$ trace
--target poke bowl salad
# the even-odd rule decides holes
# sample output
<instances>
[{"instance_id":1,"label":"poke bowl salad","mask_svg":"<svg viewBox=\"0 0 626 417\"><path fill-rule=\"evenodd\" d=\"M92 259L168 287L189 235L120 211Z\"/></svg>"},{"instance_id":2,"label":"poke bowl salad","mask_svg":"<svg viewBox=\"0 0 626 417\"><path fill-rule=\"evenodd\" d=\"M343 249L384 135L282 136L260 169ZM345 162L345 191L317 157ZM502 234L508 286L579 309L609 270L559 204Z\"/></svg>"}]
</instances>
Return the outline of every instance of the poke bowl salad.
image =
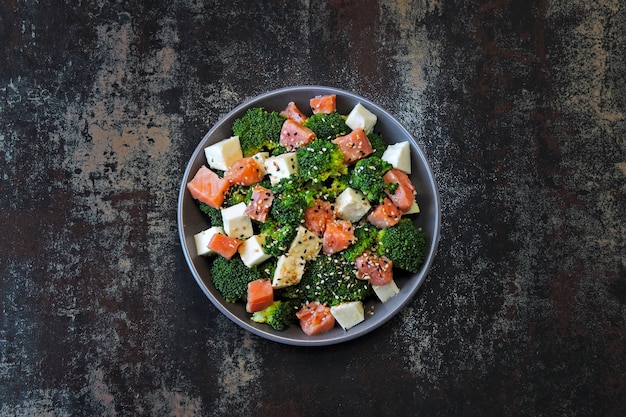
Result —
<instances>
[{"instance_id":1,"label":"poke bowl salad","mask_svg":"<svg viewBox=\"0 0 626 417\"><path fill-rule=\"evenodd\" d=\"M242 327L270 340L297 345L320 345L337 343L360 336L385 323L410 300L423 282L432 263L439 237L440 210L436 185L428 162L410 134L388 113L370 101L342 90L325 87L303 86L272 91L242 104L226 116L205 135L188 165L180 189L178 213L179 232L186 259L198 284L219 310Z\"/></svg>"}]
</instances>

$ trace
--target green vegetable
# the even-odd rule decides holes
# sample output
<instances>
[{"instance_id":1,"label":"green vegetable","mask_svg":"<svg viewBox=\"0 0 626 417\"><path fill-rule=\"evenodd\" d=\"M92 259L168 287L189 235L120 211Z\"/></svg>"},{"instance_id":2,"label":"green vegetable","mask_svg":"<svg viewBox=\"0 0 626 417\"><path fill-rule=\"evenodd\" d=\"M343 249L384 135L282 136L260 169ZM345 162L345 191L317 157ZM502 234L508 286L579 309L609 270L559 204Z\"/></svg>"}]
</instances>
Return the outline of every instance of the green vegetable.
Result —
<instances>
[{"instance_id":1,"label":"green vegetable","mask_svg":"<svg viewBox=\"0 0 626 417\"><path fill-rule=\"evenodd\" d=\"M284 153L289 152L285 146L279 145L277 147L269 151L271 156L275 156L280 155Z\"/></svg>"},{"instance_id":2,"label":"green vegetable","mask_svg":"<svg viewBox=\"0 0 626 417\"><path fill-rule=\"evenodd\" d=\"M263 310L252 313L251 320L260 323L266 323L276 330L281 331L286 329L289 325L297 322L296 312L301 308L301 303L291 300L284 301L279 300L275 301L269 306Z\"/></svg>"},{"instance_id":3,"label":"green vegetable","mask_svg":"<svg viewBox=\"0 0 626 417\"><path fill-rule=\"evenodd\" d=\"M327 140L321 139L315 139L306 146L299 148L296 153L299 169L299 176L310 179L314 182L324 181L331 177L337 177L347 174L348 170L344 162L344 157L342 152L337 145Z\"/></svg>"},{"instance_id":4,"label":"green vegetable","mask_svg":"<svg viewBox=\"0 0 626 417\"><path fill-rule=\"evenodd\" d=\"M261 226L260 233L265 236L265 241L263 247L264 252L270 255L278 257L286 252L297 233L297 227L291 224L282 224L270 218Z\"/></svg>"},{"instance_id":5,"label":"green vegetable","mask_svg":"<svg viewBox=\"0 0 626 417\"><path fill-rule=\"evenodd\" d=\"M383 139L382 135L375 132L371 132L367 137L374 151L370 156L381 158L384 152L388 148L388 143Z\"/></svg>"},{"instance_id":6,"label":"green vegetable","mask_svg":"<svg viewBox=\"0 0 626 417\"><path fill-rule=\"evenodd\" d=\"M383 181L383 176L388 170L392 168L392 165L378 157L374 156L370 156L356 162L349 181L351 187L361 191L370 202L378 203L382 201L386 195L384 190L390 187Z\"/></svg>"},{"instance_id":7,"label":"green vegetable","mask_svg":"<svg viewBox=\"0 0 626 417\"><path fill-rule=\"evenodd\" d=\"M303 221L306 209L312 205L315 199L313 190L306 184L306 179L293 175L287 178L283 178L271 188L274 195L273 202L270 211L271 216L279 223L285 225L298 225Z\"/></svg>"},{"instance_id":8,"label":"green vegetable","mask_svg":"<svg viewBox=\"0 0 626 417\"><path fill-rule=\"evenodd\" d=\"M317 194L317 198L319 198L330 201L334 201L337 197L342 192L349 187L349 175L345 175L343 176L330 178L322 184Z\"/></svg>"},{"instance_id":9,"label":"green vegetable","mask_svg":"<svg viewBox=\"0 0 626 417\"><path fill-rule=\"evenodd\" d=\"M244 301L247 296L247 286L249 282L261 278L261 274L257 268L248 268L243 262L239 256L228 259L221 256L215 256L210 269L210 277L215 287L227 302L233 302Z\"/></svg>"},{"instance_id":10,"label":"green vegetable","mask_svg":"<svg viewBox=\"0 0 626 417\"><path fill-rule=\"evenodd\" d=\"M410 219L403 218L394 226L380 230L377 237L378 243L378 253L387 257L393 262L393 266L414 273L418 272L425 258L427 248L425 235L422 229L415 226Z\"/></svg>"},{"instance_id":11,"label":"green vegetable","mask_svg":"<svg viewBox=\"0 0 626 417\"><path fill-rule=\"evenodd\" d=\"M275 149L279 146L280 132L283 124L286 118L275 111L270 112L260 107L255 107L247 110L244 116L235 120L232 128L234 135L239 137L240 144L244 157L248 157L262 151L271 151Z\"/></svg>"},{"instance_id":12,"label":"green vegetable","mask_svg":"<svg viewBox=\"0 0 626 417\"><path fill-rule=\"evenodd\" d=\"M225 195L225 199L223 205L225 207L229 207L237 204L243 202L246 204L250 203L252 192L254 186L231 185Z\"/></svg>"},{"instance_id":13,"label":"green vegetable","mask_svg":"<svg viewBox=\"0 0 626 417\"><path fill-rule=\"evenodd\" d=\"M346 135L350 132L350 128L345 123L345 118L336 112L328 114L318 113L312 115L302 124L312 130L316 133L316 137L326 140L332 140L337 137Z\"/></svg>"},{"instance_id":14,"label":"green vegetable","mask_svg":"<svg viewBox=\"0 0 626 417\"><path fill-rule=\"evenodd\" d=\"M328 306L336 305L342 302L355 301L363 301L372 295L373 291L368 281L356 279L355 271L355 264L347 260L340 254L326 255L321 253L316 259L311 261L302 277L301 282L284 293L286 297L296 297L301 300L318 301Z\"/></svg>"},{"instance_id":15,"label":"green vegetable","mask_svg":"<svg viewBox=\"0 0 626 417\"><path fill-rule=\"evenodd\" d=\"M378 237L379 229L368 223L360 223L355 226L354 231L356 242L350 246L344 251L342 252L345 259L349 261L353 261L365 251L376 247L378 242Z\"/></svg>"},{"instance_id":16,"label":"green vegetable","mask_svg":"<svg viewBox=\"0 0 626 417\"><path fill-rule=\"evenodd\" d=\"M219 227L223 227L223 221L222 216L220 210L212 207L205 203L198 201L198 205L201 212L208 216L209 222L211 227L217 226Z\"/></svg>"}]
</instances>

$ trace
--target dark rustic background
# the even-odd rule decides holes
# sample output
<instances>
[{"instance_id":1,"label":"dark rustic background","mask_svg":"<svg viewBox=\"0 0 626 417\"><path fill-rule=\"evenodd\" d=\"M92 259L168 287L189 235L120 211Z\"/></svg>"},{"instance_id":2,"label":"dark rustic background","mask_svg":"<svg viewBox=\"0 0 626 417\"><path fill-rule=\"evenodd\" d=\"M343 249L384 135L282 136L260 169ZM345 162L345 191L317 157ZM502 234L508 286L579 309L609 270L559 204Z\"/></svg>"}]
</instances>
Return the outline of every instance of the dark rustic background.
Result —
<instances>
[{"instance_id":1,"label":"dark rustic background","mask_svg":"<svg viewBox=\"0 0 626 417\"><path fill-rule=\"evenodd\" d=\"M88 1L17 0L0 3L0 363L0 416L197 416L621 416L626 395L626 121L626 6L619 0L573 0L219 1ZM335 347L307 348L279 345L244 332L219 313L197 287L183 259L176 228L177 193L187 160L209 127L241 101L268 90L296 84L321 84L350 90L383 105L411 131L431 161L439 184L443 210L442 239L433 270L412 303L386 325L362 338Z\"/></svg>"}]
</instances>

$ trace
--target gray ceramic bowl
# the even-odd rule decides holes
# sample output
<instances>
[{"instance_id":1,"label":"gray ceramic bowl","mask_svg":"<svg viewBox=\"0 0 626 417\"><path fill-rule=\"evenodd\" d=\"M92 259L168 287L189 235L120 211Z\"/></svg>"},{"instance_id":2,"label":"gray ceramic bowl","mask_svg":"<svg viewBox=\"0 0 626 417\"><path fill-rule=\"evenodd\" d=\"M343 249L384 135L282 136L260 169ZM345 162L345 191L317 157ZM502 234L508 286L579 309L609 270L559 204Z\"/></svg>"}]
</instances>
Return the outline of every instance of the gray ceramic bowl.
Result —
<instances>
[{"instance_id":1,"label":"gray ceramic bowl","mask_svg":"<svg viewBox=\"0 0 626 417\"><path fill-rule=\"evenodd\" d=\"M320 86L295 86L268 92L241 104L215 124L202 139L192 155L184 174L181 185L178 204L178 228L184 255L194 277L202 291L221 312L238 325L259 336L284 344L307 346L335 344L357 338L376 329L397 314L412 298L425 280L434 258L439 239L441 214L437 188L432 170L424 154L408 131L386 111L367 99L339 89ZM197 255L193 236L208 227L207 222L196 205L186 187L201 165L205 163L204 148L232 135L231 127L234 120L244 114L248 108L261 106L268 110L282 111L290 101L294 101L304 113L309 109L309 99L316 95L337 94L337 110L342 114L347 114L359 102L376 115L378 120L374 130L383 135L387 142L392 143L409 140L412 146L412 171L411 178L417 192L416 198L421 210L414 222L426 232L428 247L426 259L419 273L414 275L395 273L394 279L401 290L398 294L383 304L374 299L365 305L366 313L365 321L346 331L337 325L332 331L315 336L308 336L296 325L284 331L275 331L269 326L251 321L243 303L227 303L214 288L209 276L209 264L207 260Z\"/></svg>"}]
</instances>

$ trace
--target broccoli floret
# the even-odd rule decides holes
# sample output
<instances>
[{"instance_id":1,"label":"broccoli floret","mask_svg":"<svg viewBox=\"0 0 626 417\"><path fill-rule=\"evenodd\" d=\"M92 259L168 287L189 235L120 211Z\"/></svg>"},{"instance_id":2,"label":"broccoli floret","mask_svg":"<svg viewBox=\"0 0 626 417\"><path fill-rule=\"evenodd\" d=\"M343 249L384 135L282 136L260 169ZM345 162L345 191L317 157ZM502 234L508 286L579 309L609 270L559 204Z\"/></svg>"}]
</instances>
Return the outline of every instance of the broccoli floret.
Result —
<instances>
[{"instance_id":1,"label":"broccoli floret","mask_svg":"<svg viewBox=\"0 0 626 417\"><path fill-rule=\"evenodd\" d=\"M377 228L368 223L362 223L355 226L354 231L356 242L347 248L343 253L344 258L349 261L353 261L365 251L375 248L377 244L378 233L380 229Z\"/></svg>"},{"instance_id":2,"label":"broccoli floret","mask_svg":"<svg viewBox=\"0 0 626 417\"><path fill-rule=\"evenodd\" d=\"M262 226L260 232L265 237L265 241L263 245L263 249L266 254L278 257L286 252L297 233L297 227L291 224L282 224L272 219L268 219Z\"/></svg>"},{"instance_id":3,"label":"broccoli floret","mask_svg":"<svg viewBox=\"0 0 626 417\"><path fill-rule=\"evenodd\" d=\"M261 276L261 278L269 279L271 280L274 275L276 269L277 261L277 257L272 257L265 261L256 267L258 272Z\"/></svg>"},{"instance_id":4,"label":"broccoli floret","mask_svg":"<svg viewBox=\"0 0 626 417\"><path fill-rule=\"evenodd\" d=\"M344 157L342 152L336 144L327 140L317 138L306 146L299 148L296 152L298 163L300 176L311 179L313 182L324 181L330 177L335 177L344 175L348 172L347 167L344 163Z\"/></svg>"},{"instance_id":5,"label":"broccoli floret","mask_svg":"<svg viewBox=\"0 0 626 417\"><path fill-rule=\"evenodd\" d=\"M231 185L225 195L225 199L223 205L225 207L229 207L237 204L243 202L247 204L250 202L252 193L253 186Z\"/></svg>"},{"instance_id":6,"label":"broccoli floret","mask_svg":"<svg viewBox=\"0 0 626 417\"><path fill-rule=\"evenodd\" d=\"M305 186L306 182L303 178L293 175L287 178L283 178L276 184L271 189L274 195L274 197L271 208L271 214L274 219L284 225L288 224L297 225L303 221L306 209L312 205L314 201L314 192L309 187Z\"/></svg>"},{"instance_id":7,"label":"broccoli floret","mask_svg":"<svg viewBox=\"0 0 626 417\"><path fill-rule=\"evenodd\" d=\"M371 132L367 137L374 151L370 156L381 158L384 152L388 148L388 143L383 139L382 135L375 132Z\"/></svg>"},{"instance_id":8,"label":"broccoli floret","mask_svg":"<svg viewBox=\"0 0 626 417\"><path fill-rule=\"evenodd\" d=\"M244 157L248 157L265 150L270 151L279 146L280 132L283 124L286 118L275 111L268 112L261 107L255 107L247 110L244 116L235 120L232 127L234 135L239 136L240 144Z\"/></svg>"},{"instance_id":9,"label":"broccoli floret","mask_svg":"<svg viewBox=\"0 0 626 417\"><path fill-rule=\"evenodd\" d=\"M228 259L221 256L216 256L213 260L210 270L210 277L215 287L221 294L227 302L233 302L242 301L247 298L247 286L249 282L261 278L261 275L256 268L248 268L243 262L239 256Z\"/></svg>"},{"instance_id":10,"label":"broccoli floret","mask_svg":"<svg viewBox=\"0 0 626 417\"><path fill-rule=\"evenodd\" d=\"M296 312L301 308L301 303L290 300L286 301L280 300L275 301L269 306L263 310L253 313L250 320L260 323L266 323L276 330L281 331L289 327L289 325L297 322Z\"/></svg>"},{"instance_id":11,"label":"broccoli floret","mask_svg":"<svg viewBox=\"0 0 626 417\"><path fill-rule=\"evenodd\" d=\"M291 152L285 147L286 146L280 145L275 148L269 151L271 156L275 156L280 155L287 152Z\"/></svg>"},{"instance_id":12,"label":"broccoli floret","mask_svg":"<svg viewBox=\"0 0 626 417\"><path fill-rule=\"evenodd\" d=\"M330 178L325 182L321 188L317 198L321 198L330 201L334 201L345 189L349 187L349 175L342 175L344 176Z\"/></svg>"},{"instance_id":13,"label":"broccoli floret","mask_svg":"<svg viewBox=\"0 0 626 417\"><path fill-rule=\"evenodd\" d=\"M356 279L355 263L346 260L341 254L326 255L322 254L308 264L300 282L291 288L289 294L292 298L297 296L301 300L318 301L328 306L336 305L342 302L355 301L363 301L373 294L372 288L368 281Z\"/></svg>"},{"instance_id":14,"label":"broccoli floret","mask_svg":"<svg viewBox=\"0 0 626 417\"><path fill-rule=\"evenodd\" d=\"M253 189L256 185L257 185L261 186L267 189L271 189L271 181L269 177L269 176L266 175L258 184L252 186Z\"/></svg>"},{"instance_id":15,"label":"broccoli floret","mask_svg":"<svg viewBox=\"0 0 626 417\"><path fill-rule=\"evenodd\" d=\"M364 194L369 201L377 203L382 201L386 195L385 190L389 186L383 181L383 176L388 170L392 168L392 165L378 157L371 156L360 160L356 163L353 170L349 181L352 188L359 190Z\"/></svg>"},{"instance_id":16,"label":"broccoli floret","mask_svg":"<svg viewBox=\"0 0 626 417\"><path fill-rule=\"evenodd\" d=\"M220 210L210 206L203 202L198 202L199 208L201 212L208 216L209 222L211 227L216 226L223 227L223 219Z\"/></svg>"},{"instance_id":17,"label":"broccoli floret","mask_svg":"<svg viewBox=\"0 0 626 417\"><path fill-rule=\"evenodd\" d=\"M298 285L292 285L287 287L279 288L274 289L274 295L275 299L288 300L301 303L307 302L302 291Z\"/></svg>"},{"instance_id":18,"label":"broccoli floret","mask_svg":"<svg viewBox=\"0 0 626 417\"><path fill-rule=\"evenodd\" d=\"M311 116L303 123L305 127L307 127L315 132L317 137L326 140L332 140L340 136L346 135L351 131L345 122L345 118L340 114L335 112L328 114L318 113Z\"/></svg>"},{"instance_id":19,"label":"broccoli floret","mask_svg":"<svg viewBox=\"0 0 626 417\"><path fill-rule=\"evenodd\" d=\"M378 232L378 253L385 256L390 259L395 267L414 273L418 272L425 258L426 252L426 240L425 235L422 229L415 226L411 220L405 218L400 220L397 224L391 227L382 229Z\"/></svg>"}]
</instances>

